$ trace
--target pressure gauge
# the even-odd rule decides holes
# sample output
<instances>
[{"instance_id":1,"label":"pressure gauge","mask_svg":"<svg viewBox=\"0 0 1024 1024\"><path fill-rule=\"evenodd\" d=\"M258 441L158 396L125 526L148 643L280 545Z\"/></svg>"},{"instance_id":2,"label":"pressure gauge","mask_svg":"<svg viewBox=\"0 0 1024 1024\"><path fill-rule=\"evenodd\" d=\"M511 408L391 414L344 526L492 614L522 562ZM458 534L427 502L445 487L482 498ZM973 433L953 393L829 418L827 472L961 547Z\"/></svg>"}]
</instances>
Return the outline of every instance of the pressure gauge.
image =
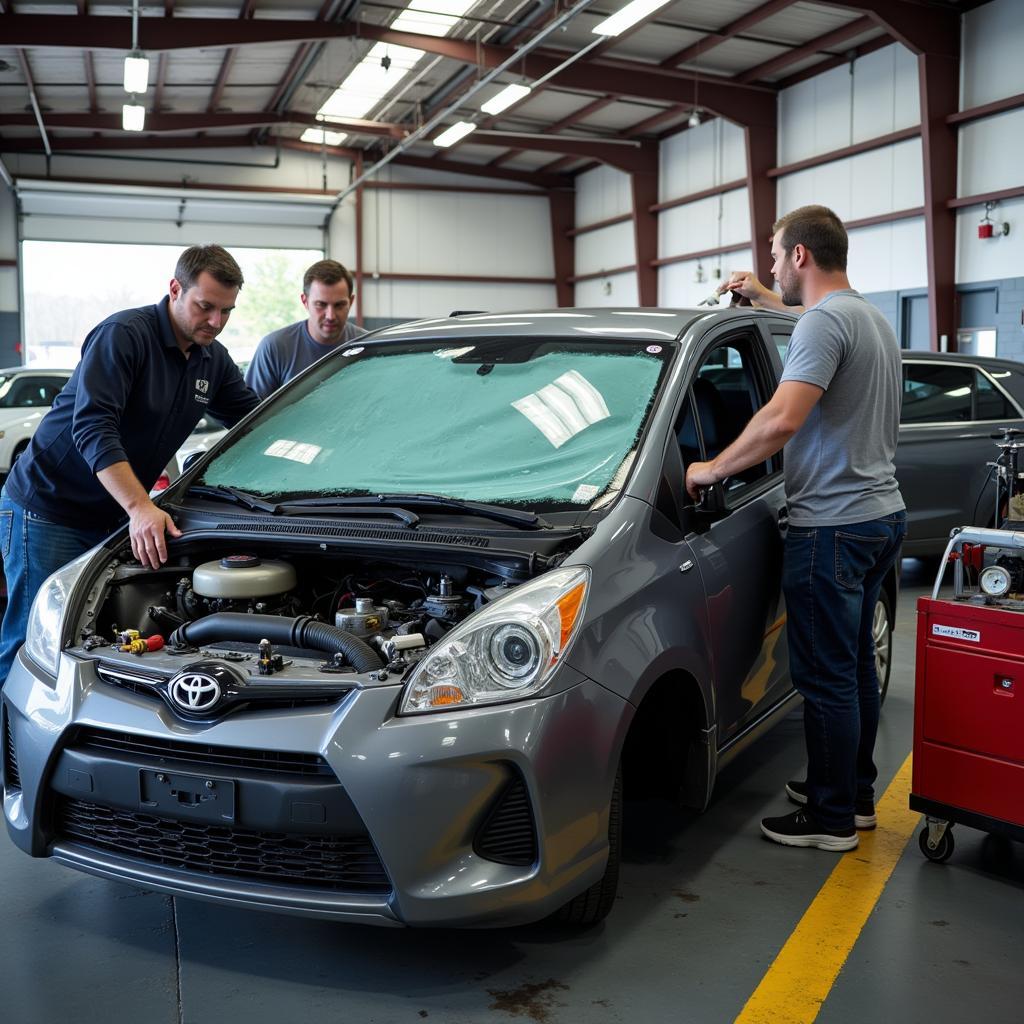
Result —
<instances>
[{"instance_id":1,"label":"pressure gauge","mask_svg":"<svg viewBox=\"0 0 1024 1024\"><path fill-rule=\"evenodd\" d=\"M983 593L991 597L1003 597L1010 591L1011 583L1011 574L1005 567L998 565L993 565L982 570L979 580L979 584Z\"/></svg>"}]
</instances>

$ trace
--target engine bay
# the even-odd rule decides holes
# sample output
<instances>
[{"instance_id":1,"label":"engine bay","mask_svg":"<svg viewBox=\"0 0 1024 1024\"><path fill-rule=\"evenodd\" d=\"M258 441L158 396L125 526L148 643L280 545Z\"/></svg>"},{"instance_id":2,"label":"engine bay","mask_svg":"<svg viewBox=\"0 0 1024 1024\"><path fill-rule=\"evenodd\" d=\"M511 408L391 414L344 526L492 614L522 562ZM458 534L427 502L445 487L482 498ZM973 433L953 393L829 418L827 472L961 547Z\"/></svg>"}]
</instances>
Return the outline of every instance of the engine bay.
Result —
<instances>
[{"instance_id":1,"label":"engine bay","mask_svg":"<svg viewBox=\"0 0 1024 1024\"><path fill-rule=\"evenodd\" d=\"M229 662L245 676L275 677L281 683L359 674L381 681L410 667L450 630L472 613L549 566L517 558L490 563L491 572L458 560L457 554L443 562L393 562L346 552L312 553L307 547L290 550L247 542L243 545L193 545L187 556L174 558L158 570L146 569L130 558L113 559L100 571L77 615L68 653L98 660L138 675L169 677L200 660Z\"/></svg>"}]
</instances>

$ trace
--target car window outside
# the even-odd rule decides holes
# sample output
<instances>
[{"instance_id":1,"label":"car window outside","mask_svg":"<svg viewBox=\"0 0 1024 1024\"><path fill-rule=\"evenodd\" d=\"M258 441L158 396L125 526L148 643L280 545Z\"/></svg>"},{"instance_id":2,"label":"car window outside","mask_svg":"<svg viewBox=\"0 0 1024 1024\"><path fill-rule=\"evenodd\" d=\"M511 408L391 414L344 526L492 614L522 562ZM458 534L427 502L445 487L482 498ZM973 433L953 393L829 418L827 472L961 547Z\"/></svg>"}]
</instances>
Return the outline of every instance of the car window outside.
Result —
<instances>
[{"instance_id":1,"label":"car window outside","mask_svg":"<svg viewBox=\"0 0 1024 1024\"><path fill-rule=\"evenodd\" d=\"M280 497L426 492L464 499L548 509L586 507L621 485L675 346L631 342L559 342L535 339L492 339L479 343L355 347L350 358L326 360L324 368L300 380L269 405L207 468L202 482Z\"/></svg>"},{"instance_id":2,"label":"car window outside","mask_svg":"<svg viewBox=\"0 0 1024 1024\"><path fill-rule=\"evenodd\" d=\"M5 378L0 383L0 408L20 408L49 407L63 385L49 378L29 375L12 375Z\"/></svg>"},{"instance_id":3,"label":"car window outside","mask_svg":"<svg viewBox=\"0 0 1024 1024\"><path fill-rule=\"evenodd\" d=\"M938 363L905 363L904 374L901 424L964 422L975 420L994 420L1018 417L1018 413L985 375L968 366Z\"/></svg>"},{"instance_id":4,"label":"car window outside","mask_svg":"<svg viewBox=\"0 0 1024 1024\"><path fill-rule=\"evenodd\" d=\"M742 342L722 344L711 350L701 363L676 427L676 433L684 465L715 457L738 437L747 423L762 403L759 398L749 345ZM766 460L727 480L724 485L731 502L749 485L770 475L772 462Z\"/></svg>"}]
</instances>

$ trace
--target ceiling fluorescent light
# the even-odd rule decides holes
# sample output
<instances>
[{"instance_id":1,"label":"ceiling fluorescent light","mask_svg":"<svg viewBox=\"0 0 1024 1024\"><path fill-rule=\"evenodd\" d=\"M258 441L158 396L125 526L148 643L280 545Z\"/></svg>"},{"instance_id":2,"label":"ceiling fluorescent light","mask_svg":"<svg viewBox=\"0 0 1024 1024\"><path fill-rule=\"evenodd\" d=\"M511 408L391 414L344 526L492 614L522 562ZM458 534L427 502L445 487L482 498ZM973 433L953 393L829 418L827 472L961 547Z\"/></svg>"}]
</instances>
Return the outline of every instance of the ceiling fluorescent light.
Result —
<instances>
[{"instance_id":1,"label":"ceiling fluorescent light","mask_svg":"<svg viewBox=\"0 0 1024 1024\"><path fill-rule=\"evenodd\" d=\"M591 31L596 34L606 36L616 36L646 17L667 4L670 0L633 0L615 13L597 24Z\"/></svg>"},{"instance_id":2,"label":"ceiling fluorescent light","mask_svg":"<svg viewBox=\"0 0 1024 1024\"><path fill-rule=\"evenodd\" d=\"M524 84L511 84L481 105L481 111L496 116L531 93L531 87Z\"/></svg>"},{"instance_id":3,"label":"ceiling fluorescent light","mask_svg":"<svg viewBox=\"0 0 1024 1024\"><path fill-rule=\"evenodd\" d=\"M125 91L131 94L137 94L146 93L148 86L149 60L138 51L133 51L125 58L123 83Z\"/></svg>"},{"instance_id":4,"label":"ceiling fluorescent light","mask_svg":"<svg viewBox=\"0 0 1024 1024\"><path fill-rule=\"evenodd\" d=\"M476 125L472 122L460 121L447 129L438 136L433 139L433 144L439 147L446 148L451 146L468 135L476 129Z\"/></svg>"},{"instance_id":5,"label":"ceiling fluorescent light","mask_svg":"<svg viewBox=\"0 0 1024 1024\"><path fill-rule=\"evenodd\" d=\"M122 108L122 126L124 131L141 131L144 129L145 117L145 106L134 104L124 104Z\"/></svg>"},{"instance_id":6,"label":"ceiling fluorescent light","mask_svg":"<svg viewBox=\"0 0 1024 1024\"><path fill-rule=\"evenodd\" d=\"M319 129L309 128L304 131L300 138L302 142L313 143L319 145L340 146L347 137L347 133L336 132Z\"/></svg>"}]
</instances>

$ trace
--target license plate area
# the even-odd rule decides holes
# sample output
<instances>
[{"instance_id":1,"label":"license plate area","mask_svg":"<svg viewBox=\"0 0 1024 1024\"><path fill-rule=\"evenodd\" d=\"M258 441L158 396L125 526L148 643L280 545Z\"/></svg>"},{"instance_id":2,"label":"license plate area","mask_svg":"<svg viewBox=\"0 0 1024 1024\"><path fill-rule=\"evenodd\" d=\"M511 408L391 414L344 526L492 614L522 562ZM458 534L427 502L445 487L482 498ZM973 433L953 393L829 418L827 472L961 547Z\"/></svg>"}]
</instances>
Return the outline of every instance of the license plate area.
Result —
<instances>
[{"instance_id":1,"label":"license plate area","mask_svg":"<svg viewBox=\"0 0 1024 1024\"><path fill-rule=\"evenodd\" d=\"M231 780L164 771L140 769L140 804L143 809L177 818L218 823L230 823L235 821L235 782Z\"/></svg>"}]
</instances>

